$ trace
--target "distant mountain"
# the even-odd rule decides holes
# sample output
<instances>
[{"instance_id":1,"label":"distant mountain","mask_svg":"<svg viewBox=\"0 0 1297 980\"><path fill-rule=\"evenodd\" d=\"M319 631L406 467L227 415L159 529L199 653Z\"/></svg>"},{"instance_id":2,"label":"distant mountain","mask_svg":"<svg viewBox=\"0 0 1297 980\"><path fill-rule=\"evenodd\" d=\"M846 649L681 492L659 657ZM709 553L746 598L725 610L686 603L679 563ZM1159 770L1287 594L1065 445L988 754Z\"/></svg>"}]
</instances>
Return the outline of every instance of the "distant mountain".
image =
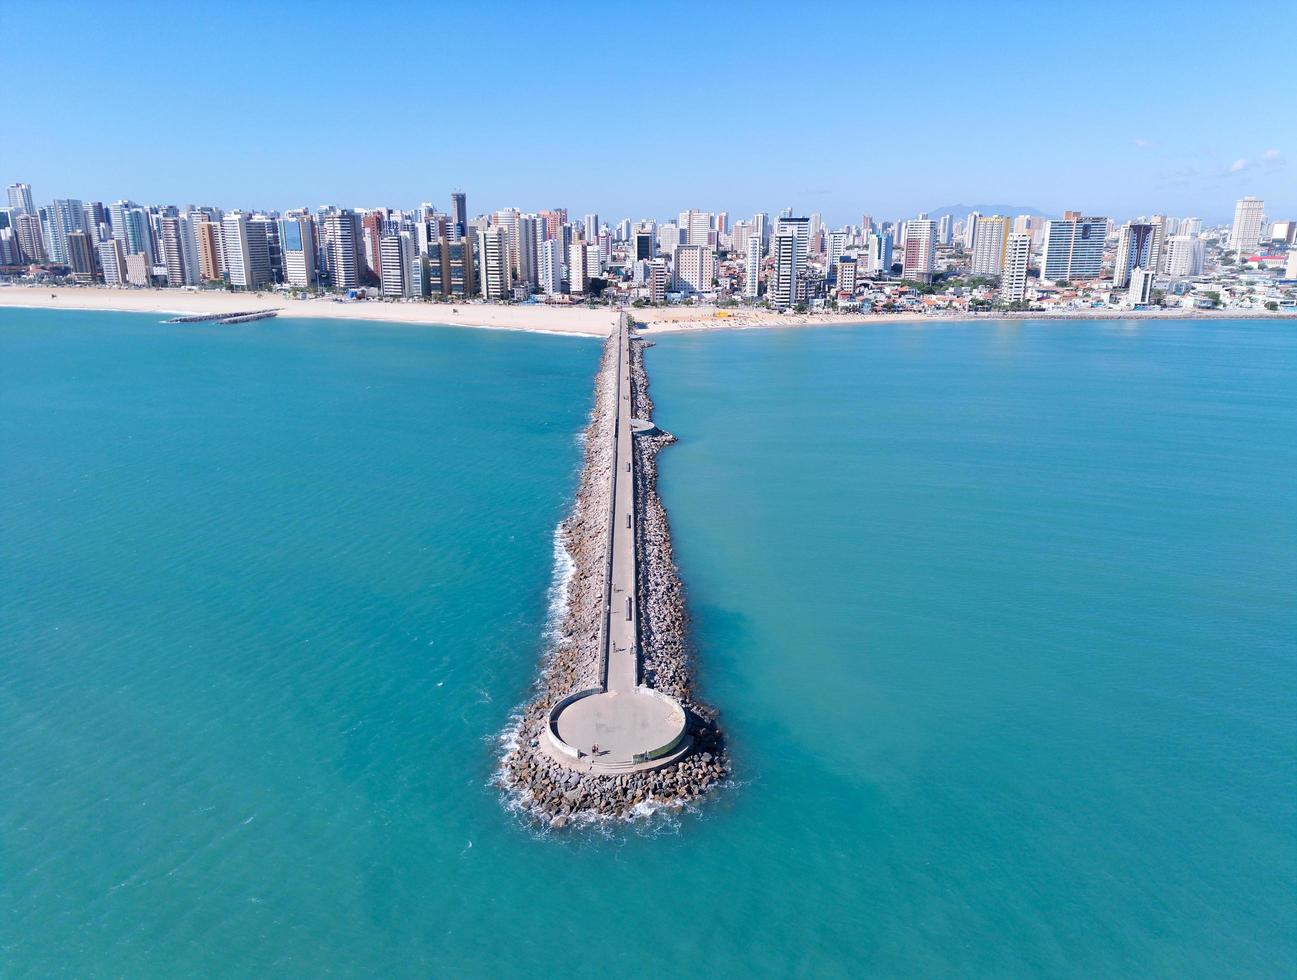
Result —
<instances>
[{"instance_id":1,"label":"distant mountain","mask_svg":"<svg viewBox=\"0 0 1297 980\"><path fill-rule=\"evenodd\" d=\"M984 215L992 215L997 214L1008 216L1027 215L1045 217L1052 217L1036 208L1029 206L1002 204L977 204L971 205L957 204L940 208L929 212L929 217L936 220L948 214L955 220L962 220L971 212L976 211Z\"/></svg>"}]
</instances>

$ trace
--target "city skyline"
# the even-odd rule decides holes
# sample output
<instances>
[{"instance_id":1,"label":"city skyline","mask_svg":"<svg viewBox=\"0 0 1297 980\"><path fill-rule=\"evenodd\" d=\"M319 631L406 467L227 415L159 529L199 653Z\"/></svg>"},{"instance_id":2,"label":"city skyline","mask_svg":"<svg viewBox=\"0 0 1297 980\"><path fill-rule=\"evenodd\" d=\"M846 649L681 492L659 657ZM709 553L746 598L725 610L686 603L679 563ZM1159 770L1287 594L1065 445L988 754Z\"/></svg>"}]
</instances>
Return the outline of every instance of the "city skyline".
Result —
<instances>
[{"instance_id":1,"label":"city skyline","mask_svg":"<svg viewBox=\"0 0 1297 980\"><path fill-rule=\"evenodd\" d=\"M488 10L398 8L373 32L336 7L231 5L203 15L144 4L113 12L114 35L141 38L151 51L190 51L197 36L221 52L211 71L168 72L166 105L194 108L183 120L172 120L128 72L49 72L46 52L15 43L7 51L17 76L43 78L42 98L21 100L8 113L5 170L42 186L43 196L270 209L323 204L411 208L468 182L482 211L514 206L661 218L691 206L744 214L790 207L839 226L866 212L889 217L998 201L1055 215L1072 208L1119 216L1177 212L1226 223L1236 198L1257 195L1277 214L1297 212L1297 186L1290 165L1297 110L1283 86L1267 86L1253 36L1217 31L1205 4L1103 5L1083 22L1035 6L1005 3L972 11L944 3L909 9L819 6L790 18L779 6L761 5L734 12L676 5L644 13L613 9L593 17L576 8ZM27 29L38 36L56 30L67 50L93 50L105 25L93 6L57 3L23 13ZM1153 75L1168 61L1201 77L1190 98L1168 99L1164 85L1126 86L1121 65ZM359 58L368 47L386 70L363 81L329 57L330 46L346 43ZM1265 43L1282 51L1295 32L1277 17ZM1177 51L1157 49L1159 31L1174 22ZM861 43L842 55L839 38L859 24ZM387 113L384 90L401 93L399 119ZM969 59L989 46L1003 48L1001 59ZM405 46L421 37L437 58ZM577 81L586 95L575 104L566 95Z\"/></svg>"}]
</instances>

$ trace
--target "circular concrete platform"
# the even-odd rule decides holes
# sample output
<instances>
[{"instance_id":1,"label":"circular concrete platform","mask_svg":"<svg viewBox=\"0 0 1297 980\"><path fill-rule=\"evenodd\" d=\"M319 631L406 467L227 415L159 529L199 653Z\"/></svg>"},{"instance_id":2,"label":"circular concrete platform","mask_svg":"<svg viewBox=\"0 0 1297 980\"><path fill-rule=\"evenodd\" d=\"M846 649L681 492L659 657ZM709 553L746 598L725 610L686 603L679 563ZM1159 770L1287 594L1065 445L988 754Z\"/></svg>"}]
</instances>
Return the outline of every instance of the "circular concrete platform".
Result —
<instances>
[{"instance_id":1,"label":"circular concrete platform","mask_svg":"<svg viewBox=\"0 0 1297 980\"><path fill-rule=\"evenodd\" d=\"M565 764L589 771L624 772L655 768L673 761L688 750L687 720L682 706L674 698L640 685L629 692L587 691L563 699L551 710L547 734L552 755Z\"/></svg>"}]
</instances>

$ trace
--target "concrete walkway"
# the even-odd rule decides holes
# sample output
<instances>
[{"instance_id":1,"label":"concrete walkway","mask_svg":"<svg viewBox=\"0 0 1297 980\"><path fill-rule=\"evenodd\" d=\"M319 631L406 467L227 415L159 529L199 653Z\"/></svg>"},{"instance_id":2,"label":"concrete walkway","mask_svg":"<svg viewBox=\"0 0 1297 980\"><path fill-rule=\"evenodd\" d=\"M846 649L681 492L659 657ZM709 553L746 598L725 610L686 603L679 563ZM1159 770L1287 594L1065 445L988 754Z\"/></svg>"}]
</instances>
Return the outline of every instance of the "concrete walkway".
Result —
<instances>
[{"instance_id":1,"label":"concrete walkway","mask_svg":"<svg viewBox=\"0 0 1297 980\"><path fill-rule=\"evenodd\" d=\"M609 565L605 583L606 609L601 629L602 689L570 703L552 721L550 732L559 760L595 771L623 771L660 765L688 749L683 709L674 699L641 685L636 539L638 517L635 505L629 343L629 325L622 314L617 331L617 407L615 415Z\"/></svg>"}]
</instances>

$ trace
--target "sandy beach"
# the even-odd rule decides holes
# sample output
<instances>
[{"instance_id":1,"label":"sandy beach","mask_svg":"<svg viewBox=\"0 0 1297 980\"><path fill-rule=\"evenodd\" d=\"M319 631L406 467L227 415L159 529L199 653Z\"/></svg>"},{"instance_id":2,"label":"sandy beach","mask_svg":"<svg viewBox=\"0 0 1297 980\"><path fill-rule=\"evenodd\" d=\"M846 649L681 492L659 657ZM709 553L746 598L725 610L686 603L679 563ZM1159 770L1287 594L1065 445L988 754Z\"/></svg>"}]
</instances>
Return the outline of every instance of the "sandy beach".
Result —
<instances>
[{"instance_id":1,"label":"sandy beach","mask_svg":"<svg viewBox=\"0 0 1297 980\"><path fill-rule=\"evenodd\" d=\"M555 307L533 304L394 302L375 300L341 302L330 299L296 299L277 293L235 293L173 289L122 289L106 287L62 287L0 286L0 307L148 312L173 315L231 313L278 308L280 317L347 319L429 325L452 325L606 337L616 321L616 310L580 307Z\"/></svg>"},{"instance_id":2,"label":"sandy beach","mask_svg":"<svg viewBox=\"0 0 1297 980\"><path fill-rule=\"evenodd\" d=\"M620 309L481 302L445 303L382 300L340 301L327 298L297 299L278 293L237 293L172 289L126 289L99 286L54 287L0 286L0 307L148 312L172 315L234 313L275 308L282 317L346 319L424 325L452 325L574 335L606 337L615 324ZM806 327L954 320L1121 320L1294 318L1294 314L1239 310L1186 310L1132 311L1105 309L1046 312L978 314L954 313L824 313L782 314L766 310L704 306L627 308L626 312L648 333Z\"/></svg>"}]
</instances>

